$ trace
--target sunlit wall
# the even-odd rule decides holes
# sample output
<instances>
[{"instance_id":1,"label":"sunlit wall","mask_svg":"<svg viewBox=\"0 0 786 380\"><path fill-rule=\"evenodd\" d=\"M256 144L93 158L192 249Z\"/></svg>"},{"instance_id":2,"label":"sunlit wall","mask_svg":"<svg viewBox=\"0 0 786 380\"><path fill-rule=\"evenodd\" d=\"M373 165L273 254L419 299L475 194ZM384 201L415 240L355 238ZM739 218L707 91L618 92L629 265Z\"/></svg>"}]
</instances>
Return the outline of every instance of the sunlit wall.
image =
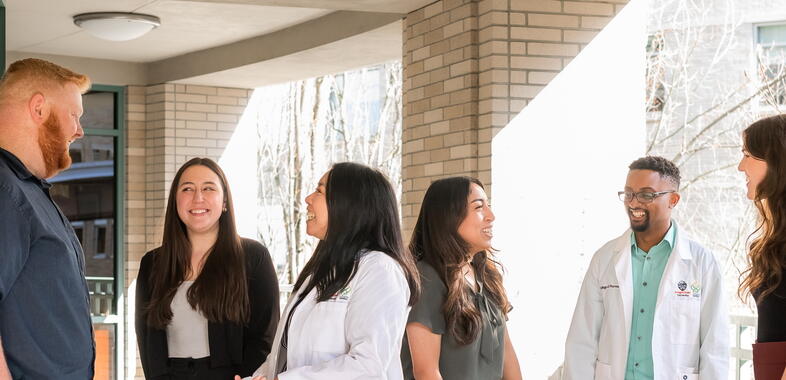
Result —
<instances>
[{"instance_id":1,"label":"sunlit wall","mask_svg":"<svg viewBox=\"0 0 786 380\"><path fill-rule=\"evenodd\" d=\"M225 172L232 194L237 227L239 235L248 238L257 239L258 195L259 181L257 159L257 152L258 136L256 117L261 95L259 91L254 91L223 154L218 161Z\"/></svg>"},{"instance_id":2,"label":"sunlit wall","mask_svg":"<svg viewBox=\"0 0 786 380\"><path fill-rule=\"evenodd\" d=\"M509 329L526 377L532 379L548 379L562 363L565 339L581 282L592 254L605 242L616 237L626 229L627 221L616 192L623 188L628 164L643 153L645 135L644 90L646 30L646 0L633 0L541 93L494 138L492 145L492 201L497 218L495 225L495 243L506 272L506 286L515 310L510 314Z\"/></svg>"}]
</instances>

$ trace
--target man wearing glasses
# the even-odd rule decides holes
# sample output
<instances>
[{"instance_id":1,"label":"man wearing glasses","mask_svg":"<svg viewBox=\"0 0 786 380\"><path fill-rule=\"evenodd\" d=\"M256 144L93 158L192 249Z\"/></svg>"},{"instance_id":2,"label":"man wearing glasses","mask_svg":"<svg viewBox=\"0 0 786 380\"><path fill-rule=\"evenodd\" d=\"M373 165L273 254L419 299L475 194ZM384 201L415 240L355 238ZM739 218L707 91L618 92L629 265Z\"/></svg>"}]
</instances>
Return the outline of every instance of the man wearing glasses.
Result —
<instances>
[{"instance_id":1,"label":"man wearing glasses","mask_svg":"<svg viewBox=\"0 0 786 380\"><path fill-rule=\"evenodd\" d=\"M631 162L624 190L618 193L630 222L630 229L618 238L607 243L594 254L584 279L566 342L563 380L671 380L728 379L729 345L728 318L724 300L721 272L713 254L694 240L671 219L671 212L681 199L678 191L680 179L679 169L671 162L661 157L647 156Z\"/></svg>"}]
</instances>

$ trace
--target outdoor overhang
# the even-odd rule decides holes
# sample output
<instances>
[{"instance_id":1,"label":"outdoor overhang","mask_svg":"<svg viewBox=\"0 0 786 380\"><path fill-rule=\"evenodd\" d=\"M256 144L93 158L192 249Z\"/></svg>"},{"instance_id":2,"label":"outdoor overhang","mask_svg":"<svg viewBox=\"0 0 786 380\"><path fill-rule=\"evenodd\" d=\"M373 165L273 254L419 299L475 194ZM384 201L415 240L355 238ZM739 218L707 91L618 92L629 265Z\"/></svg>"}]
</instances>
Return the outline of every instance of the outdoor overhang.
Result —
<instances>
[{"instance_id":1,"label":"outdoor overhang","mask_svg":"<svg viewBox=\"0 0 786 380\"><path fill-rule=\"evenodd\" d=\"M272 33L221 46L190 53L150 63L147 68L147 79L149 83L179 82L208 85L246 88L310 77L401 58L401 14L348 11L336 11L325 16Z\"/></svg>"},{"instance_id":2,"label":"outdoor overhang","mask_svg":"<svg viewBox=\"0 0 786 380\"><path fill-rule=\"evenodd\" d=\"M47 0L11 0L6 2L9 50L6 55L7 62L29 57L45 59L90 75L94 82L111 85L148 85L173 82L228 87L251 88L344 71L402 58L402 21L406 14L429 4L432 0L170 0L163 2L147 2L143 0L123 0L116 3L117 11L138 11L160 16L162 26L136 40L117 43L96 39L72 24L72 14L94 11L102 6L102 0L86 0L76 3ZM23 33L31 28L37 33Z\"/></svg>"}]
</instances>

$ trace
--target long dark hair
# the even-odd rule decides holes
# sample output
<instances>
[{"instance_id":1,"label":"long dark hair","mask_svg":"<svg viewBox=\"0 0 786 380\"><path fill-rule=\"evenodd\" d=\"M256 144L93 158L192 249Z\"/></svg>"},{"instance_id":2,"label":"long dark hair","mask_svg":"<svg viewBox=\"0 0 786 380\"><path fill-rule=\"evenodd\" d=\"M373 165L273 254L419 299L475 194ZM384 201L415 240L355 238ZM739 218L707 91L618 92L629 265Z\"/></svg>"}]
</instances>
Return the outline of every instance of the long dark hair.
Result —
<instances>
[{"instance_id":1,"label":"long dark hair","mask_svg":"<svg viewBox=\"0 0 786 380\"><path fill-rule=\"evenodd\" d=\"M217 239L213 247L206 253L203 268L186 294L190 305L201 312L210 322L222 322L226 321L242 324L248 322L250 312L244 255L239 237L236 229L232 198L225 175L219 165L209 158L193 158L187 162L178 170L171 184L166 210L162 245L157 250L149 279L152 290L146 318L148 325L158 328L165 328L172 318L171 302L179 287L189 274L191 266L191 246L185 225L178 216L176 197L181 176L187 168L198 165L207 167L219 177L224 195L226 211L221 214Z\"/></svg>"},{"instance_id":2,"label":"long dark hair","mask_svg":"<svg viewBox=\"0 0 786 380\"><path fill-rule=\"evenodd\" d=\"M317 302L325 301L345 286L353 278L358 265L359 253L364 250L382 251L400 264L409 285L410 295L409 305L415 304L419 295L419 278L414 259L403 247L396 196L392 186L381 172L357 163L344 162L335 164L328 173L326 187L326 196L328 215L327 235L318 244L314 253L301 272L294 286L295 291L305 286L300 297L307 295L313 288L317 288ZM311 279L305 283L310 275Z\"/></svg>"},{"instance_id":3,"label":"long dark hair","mask_svg":"<svg viewBox=\"0 0 786 380\"><path fill-rule=\"evenodd\" d=\"M471 255L471 263L478 279L483 285L490 299L507 315L511 308L502 282L501 265L493 259L493 253L489 251L474 252L468 253L471 249L468 243L462 239L458 232L459 226L467 215L468 201L472 183L483 188L483 184L477 179L463 176L440 179L432 183L426 192L409 246L410 251L420 260L424 261L433 267L447 288L447 295L442 308L445 318L448 332L461 345L468 344L475 340L482 326L481 315L465 282L462 269Z\"/></svg>"},{"instance_id":4,"label":"long dark hair","mask_svg":"<svg viewBox=\"0 0 786 380\"><path fill-rule=\"evenodd\" d=\"M757 235L750 244L748 257L750 265L741 275L742 280L737 294L741 297L745 293L753 294L758 302L776 289L782 280L782 275L786 265L786 115L781 114L757 121L743 131L744 149L753 157L765 161L767 165L767 173L756 189L754 203L759 212L759 223L751 236Z\"/></svg>"}]
</instances>

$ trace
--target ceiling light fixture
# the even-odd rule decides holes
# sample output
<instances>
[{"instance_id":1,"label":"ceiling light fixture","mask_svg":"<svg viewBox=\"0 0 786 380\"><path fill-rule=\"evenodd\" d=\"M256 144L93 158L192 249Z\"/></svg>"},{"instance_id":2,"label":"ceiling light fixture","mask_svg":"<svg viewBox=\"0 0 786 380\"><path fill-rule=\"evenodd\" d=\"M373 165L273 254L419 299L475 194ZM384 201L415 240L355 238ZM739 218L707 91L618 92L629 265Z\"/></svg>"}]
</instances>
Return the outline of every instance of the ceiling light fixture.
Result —
<instances>
[{"instance_id":1,"label":"ceiling light fixture","mask_svg":"<svg viewBox=\"0 0 786 380\"><path fill-rule=\"evenodd\" d=\"M73 16L73 20L74 24L86 30L91 34L99 38L112 41L128 41L139 37L160 25L160 19L155 16L143 14L122 12L92 12L80 14Z\"/></svg>"}]
</instances>

